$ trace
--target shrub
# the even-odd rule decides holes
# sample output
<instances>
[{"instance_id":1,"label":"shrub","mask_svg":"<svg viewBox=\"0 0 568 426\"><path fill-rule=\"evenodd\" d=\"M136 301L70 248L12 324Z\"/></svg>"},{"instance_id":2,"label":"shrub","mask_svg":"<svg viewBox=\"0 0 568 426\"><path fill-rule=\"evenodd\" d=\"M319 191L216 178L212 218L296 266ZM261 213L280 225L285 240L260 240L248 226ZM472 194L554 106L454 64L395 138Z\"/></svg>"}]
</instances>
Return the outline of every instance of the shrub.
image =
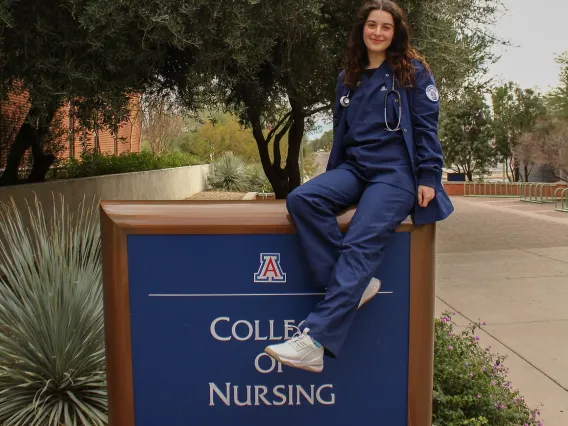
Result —
<instances>
[{"instance_id":1,"label":"shrub","mask_svg":"<svg viewBox=\"0 0 568 426\"><path fill-rule=\"evenodd\" d=\"M81 155L80 160L74 159L63 161L59 167L51 169L48 175L48 179L63 179L89 177L112 174L137 172L201 164L205 163L198 156L180 152L172 152L161 155L156 155L150 152L145 151L138 153L123 153L119 155L105 155L98 153L90 153Z\"/></svg>"},{"instance_id":2,"label":"shrub","mask_svg":"<svg viewBox=\"0 0 568 426\"><path fill-rule=\"evenodd\" d=\"M53 218L48 220L36 199L35 208L28 207L29 215L24 218L14 205L4 205L0 217L0 231L4 239L0 244L0 379L0 423L4 426L101 426L107 423L107 404L104 348L103 310L99 228L94 209L80 208L75 218L61 201L60 209L55 204L51 211Z\"/></svg>"},{"instance_id":3,"label":"shrub","mask_svg":"<svg viewBox=\"0 0 568 426\"><path fill-rule=\"evenodd\" d=\"M454 332L454 325L450 314L446 312L441 318L435 320L434 387L433 416L433 426L481 425L500 426L511 426L542 425L542 421L536 418L541 413L536 409L529 409L519 392L513 389L506 376L507 370L503 365L504 357L490 352L490 348L484 349L478 344L479 337L474 333L481 324L473 324L460 333Z\"/></svg>"},{"instance_id":4,"label":"shrub","mask_svg":"<svg viewBox=\"0 0 568 426\"><path fill-rule=\"evenodd\" d=\"M316 173L319 166L319 165L316 159L316 154L314 153L309 153L311 154L305 156L304 159L304 172L307 176L312 177L314 177Z\"/></svg>"},{"instance_id":5,"label":"shrub","mask_svg":"<svg viewBox=\"0 0 568 426\"><path fill-rule=\"evenodd\" d=\"M254 164L247 167L246 172L246 176L248 188L249 191L269 193L273 190L271 185L262 167L262 165L258 164Z\"/></svg>"},{"instance_id":6,"label":"shrub","mask_svg":"<svg viewBox=\"0 0 568 426\"><path fill-rule=\"evenodd\" d=\"M210 173L207 179L208 186L213 189L220 191L231 191L240 192L247 191L248 187L247 183L246 166L243 160L239 157L234 155L230 152L227 152L217 159L212 165Z\"/></svg>"}]
</instances>

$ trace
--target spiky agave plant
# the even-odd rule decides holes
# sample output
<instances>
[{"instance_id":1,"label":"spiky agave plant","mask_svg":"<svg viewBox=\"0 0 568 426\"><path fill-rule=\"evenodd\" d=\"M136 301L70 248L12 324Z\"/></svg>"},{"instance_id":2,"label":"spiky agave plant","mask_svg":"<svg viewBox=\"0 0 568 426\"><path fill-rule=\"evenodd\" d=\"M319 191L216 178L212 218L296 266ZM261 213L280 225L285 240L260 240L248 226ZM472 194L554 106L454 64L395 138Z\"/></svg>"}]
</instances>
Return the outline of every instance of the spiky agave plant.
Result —
<instances>
[{"instance_id":1,"label":"spiky agave plant","mask_svg":"<svg viewBox=\"0 0 568 426\"><path fill-rule=\"evenodd\" d=\"M215 190L224 191L246 191L247 187L246 170L244 161L239 157L230 152L226 152L212 164L212 171L208 179L208 185Z\"/></svg>"},{"instance_id":2,"label":"spiky agave plant","mask_svg":"<svg viewBox=\"0 0 568 426\"><path fill-rule=\"evenodd\" d=\"M96 426L107 424L107 405L104 354L104 341L102 287L102 268L100 256L100 233L94 208L86 208L84 204L73 214L62 198L60 203L53 202L52 218L48 219L37 198L32 206L28 206L28 224L13 202L2 207L0 214L0 353L0 425L7 426Z\"/></svg>"}]
</instances>

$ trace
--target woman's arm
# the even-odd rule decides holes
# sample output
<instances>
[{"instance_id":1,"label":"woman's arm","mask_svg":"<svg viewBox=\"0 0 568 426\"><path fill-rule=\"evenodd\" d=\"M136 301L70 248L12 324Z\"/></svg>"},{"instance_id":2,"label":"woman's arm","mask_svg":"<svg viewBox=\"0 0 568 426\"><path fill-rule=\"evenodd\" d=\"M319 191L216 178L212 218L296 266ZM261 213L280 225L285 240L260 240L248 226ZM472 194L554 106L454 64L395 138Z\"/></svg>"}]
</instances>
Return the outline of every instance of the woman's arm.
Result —
<instances>
[{"instance_id":1,"label":"woman's arm","mask_svg":"<svg viewBox=\"0 0 568 426\"><path fill-rule=\"evenodd\" d=\"M441 181L442 170L443 166L443 155L441 145L438 138L438 124L440 105L438 91L436 87L434 78L430 72L421 63L417 66L416 73L416 86L411 90L412 102L412 107L410 112L413 126L413 135L415 144L417 172L419 186L435 187L437 182Z\"/></svg>"}]
</instances>

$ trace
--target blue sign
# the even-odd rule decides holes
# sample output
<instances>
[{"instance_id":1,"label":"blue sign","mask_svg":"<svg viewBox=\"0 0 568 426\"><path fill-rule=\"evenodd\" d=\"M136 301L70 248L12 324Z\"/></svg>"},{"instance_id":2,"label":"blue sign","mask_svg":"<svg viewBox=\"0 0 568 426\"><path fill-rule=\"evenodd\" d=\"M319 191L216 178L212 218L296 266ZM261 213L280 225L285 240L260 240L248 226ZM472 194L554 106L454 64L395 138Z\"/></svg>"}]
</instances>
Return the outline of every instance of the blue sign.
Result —
<instances>
[{"instance_id":1,"label":"blue sign","mask_svg":"<svg viewBox=\"0 0 568 426\"><path fill-rule=\"evenodd\" d=\"M325 357L323 373L314 373L282 366L263 352L266 346L292 337L296 327L323 297L322 291L312 287L307 263L295 234L264 235L128 235L127 239L135 425L140 426L186 426L257 425L286 426L314 421L329 426L407 425L408 397L410 250L410 233L397 231L388 247L384 261L374 275L382 281L381 293L359 311L343 350L337 359Z\"/></svg>"}]
</instances>

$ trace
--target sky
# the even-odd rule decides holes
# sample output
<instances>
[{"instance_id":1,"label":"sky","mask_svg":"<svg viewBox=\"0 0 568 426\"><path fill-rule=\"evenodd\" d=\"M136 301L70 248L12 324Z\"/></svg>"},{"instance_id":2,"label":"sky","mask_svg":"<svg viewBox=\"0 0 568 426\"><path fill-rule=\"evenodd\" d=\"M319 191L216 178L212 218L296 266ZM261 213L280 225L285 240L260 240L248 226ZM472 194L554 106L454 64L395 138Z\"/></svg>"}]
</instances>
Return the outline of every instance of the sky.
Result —
<instances>
[{"instance_id":1,"label":"sky","mask_svg":"<svg viewBox=\"0 0 568 426\"><path fill-rule=\"evenodd\" d=\"M568 33L565 28L568 5L564 0L540 0L536 2L527 0L503 0L503 4L508 10L500 19L493 31L498 37L508 40L512 45L495 51L502 55L499 61L490 67L490 75L500 78L504 81L514 81L524 88L537 88L544 93L557 85L560 67L554 60L555 56L568 49Z\"/></svg>"},{"instance_id":2,"label":"sky","mask_svg":"<svg viewBox=\"0 0 568 426\"><path fill-rule=\"evenodd\" d=\"M568 3L564 0L501 0L507 11L500 16L498 22L492 32L499 38L507 41L512 45L504 47L496 48L495 52L501 55L500 59L489 67L489 75L503 82L512 81L517 83L523 88L536 88L544 94L559 83L560 66L554 60L556 55L568 50L568 32L565 28L568 11ZM321 129L308 135L308 139L314 139L331 128L331 124L324 124Z\"/></svg>"}]
</instances>

